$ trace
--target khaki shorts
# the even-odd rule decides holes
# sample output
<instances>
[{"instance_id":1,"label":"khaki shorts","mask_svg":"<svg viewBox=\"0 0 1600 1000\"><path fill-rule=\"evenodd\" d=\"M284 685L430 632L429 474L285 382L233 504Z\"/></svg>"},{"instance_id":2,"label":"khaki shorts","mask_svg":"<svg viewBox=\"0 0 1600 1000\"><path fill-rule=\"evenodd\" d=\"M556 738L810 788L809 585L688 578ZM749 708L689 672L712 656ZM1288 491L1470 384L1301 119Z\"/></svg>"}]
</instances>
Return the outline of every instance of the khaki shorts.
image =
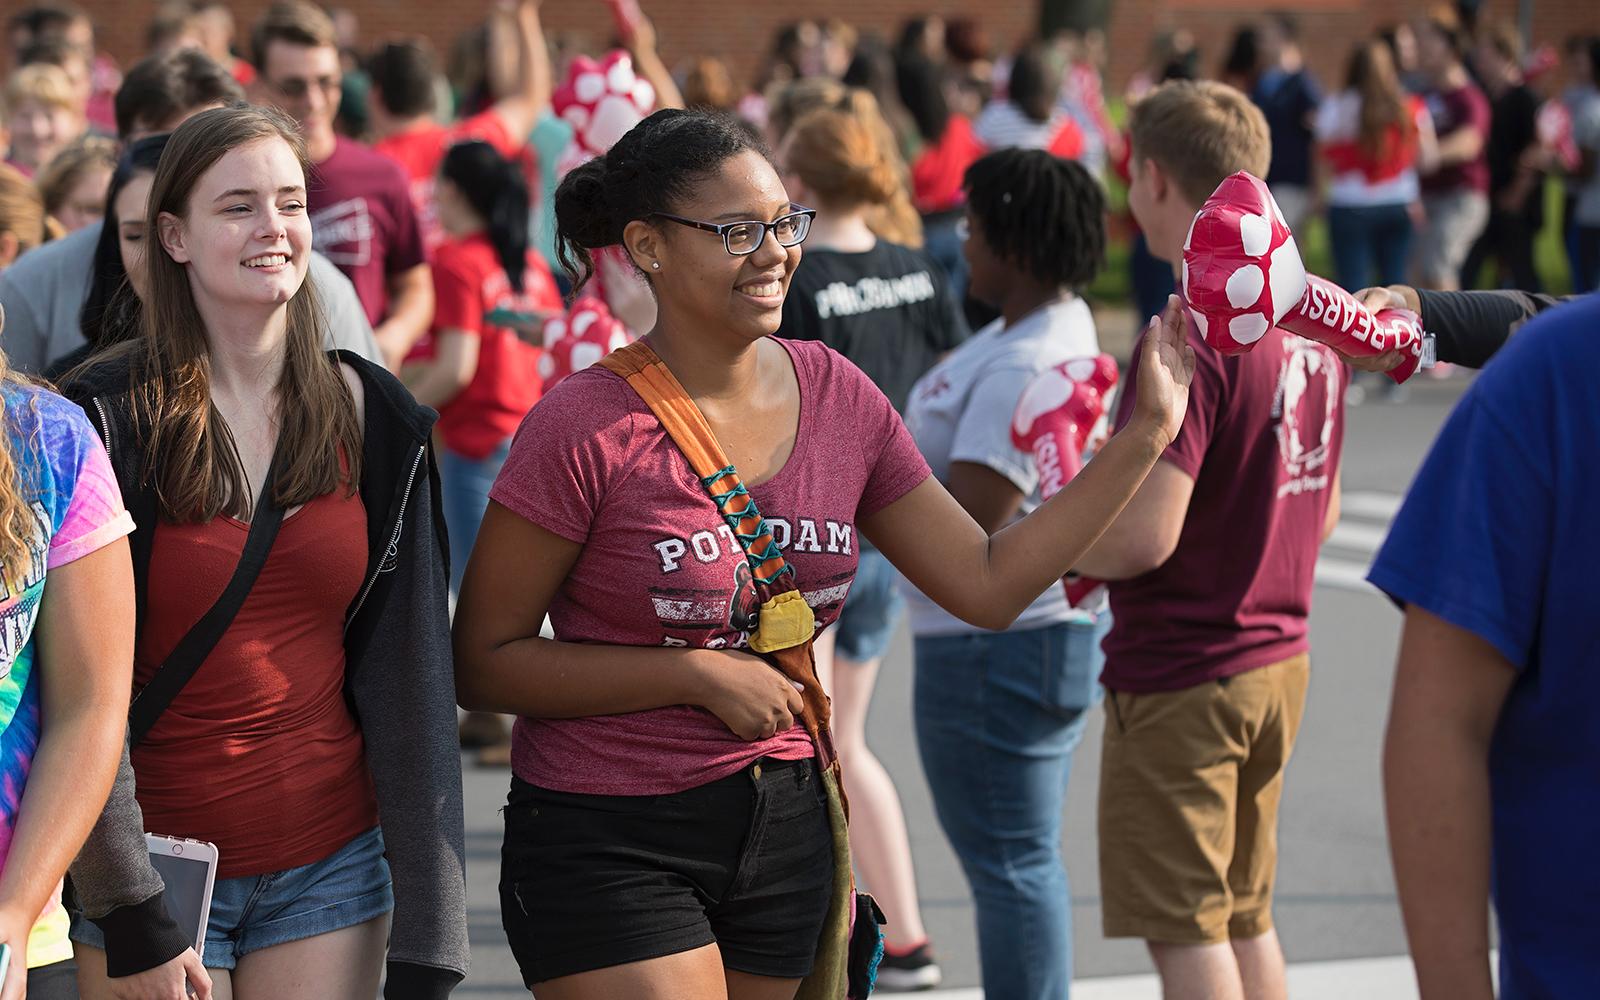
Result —
<instances>
[{"instance_id":1,"label":"khaki shorts","mask_svg":"<svg viewBox=\"0 0 1600 1000\"><path fill-rule=\"evenodd\" d=\"M1099 799L1100 866L1104 934L1108 937L1133 937L1170 944L1209 944L1260 936L1272 928L1271 905L1276 865L1277 814L1284 774L1302 717L1309 674L1309 657L1303 654L1272 665L1179 691L1150 694L1108 692Z\"/></svg>"}]
</instances>

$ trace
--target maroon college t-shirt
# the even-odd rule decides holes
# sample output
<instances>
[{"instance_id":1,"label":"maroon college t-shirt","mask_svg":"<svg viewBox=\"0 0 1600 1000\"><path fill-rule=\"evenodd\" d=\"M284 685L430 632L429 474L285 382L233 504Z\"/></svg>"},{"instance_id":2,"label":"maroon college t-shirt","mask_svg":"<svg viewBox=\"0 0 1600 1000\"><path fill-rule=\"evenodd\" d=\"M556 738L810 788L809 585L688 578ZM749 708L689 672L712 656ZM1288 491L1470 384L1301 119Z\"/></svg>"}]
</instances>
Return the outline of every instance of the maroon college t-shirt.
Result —
<instances>
[{"instance_id":1,"label":"maroon college t-shirt","mask_svg":"<svg viewBox=\"0 0 1600 1000\"><path fill-rule=\"evenodd\" d=\"M737 649L747 645L746 620L754 596L745 555L681 452L634 389L610 371L596 365L562 380L536 404L522 424L490 497L516 514L584 548L547 612L559 641L637 646ZM750 489L821 628L834 622L856 571L860 542L855 523L894 502L930 475L929 468L885 395L854 365L818 342L778 340L793 361L800 391L799 427L791 456L773 478ZM693 788L732 774L761 756L800 760L814 755L808 736L799 725L768 740L743 741L712 713L698 707L676 706L604 717L517 720L513 737L514 773L534 785L566 792L621 795L667 794Z\"/></svg>"},{"instance_id":2,"label":"maroon college t-shirt","mask_svg":"<svg viewBox=\"0 0 1600 1000\"><path fill-rule=\"evenodd\" d=\"M1102 681L1109 689L1137 693L1177 690L1275 663L1309 649L1307 624L1317 556L1343 443L1345 368L1329 348L1274 328L1247 353L1226 358L1209 347L1191 325L1189 336L1198 362L1183 428L1163 457L1196 481L1179 541L1173 555L1156 571L1108 586L1113 626L1102 646L1107 657ZM1135 395L1142 338L1134 350L1117 415L1118 428L1129 419Z\"/></svg>"},{"instance_id":3,"label":"maroon college t-shirt","mask_svg":"<svg viewBox=\"0 0 1600 1000\"><path fill-rule=\"evenodd\" d=\"M1425 195L1470 191L1487 194L1489 187L1489 174L1486 149L1491 123L1491 106L1485 94L1471 82L1449 92L1429 91L1424 98L1438 136L1442 138L1465 126L1475 127L1485 144L1472 160L1444 167L1422 177L1421 186Z\"/></svg>"},{"instance_id":4,"label":"maroon college t-shirt","mask_svg":"<svg viewBox=\"0 0 1600 1000\"><path fill-rule=\"evenodd\" d=\"M352 280L369 322L376 327L388 314L388 278L425 262L422 241L405 176L397 163L361 144L341 137L332 155L312 167L307 198L316 248Z\"/></svg>"}]
</instances>

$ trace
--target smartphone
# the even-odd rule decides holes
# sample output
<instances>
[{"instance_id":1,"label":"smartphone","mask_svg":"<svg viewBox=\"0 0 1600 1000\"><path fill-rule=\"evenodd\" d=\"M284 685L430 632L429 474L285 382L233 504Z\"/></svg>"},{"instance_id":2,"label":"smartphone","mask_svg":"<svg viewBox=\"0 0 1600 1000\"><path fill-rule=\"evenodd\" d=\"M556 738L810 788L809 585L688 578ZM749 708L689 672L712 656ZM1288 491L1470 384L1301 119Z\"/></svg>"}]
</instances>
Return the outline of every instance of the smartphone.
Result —
<instances>
[{"instance_id":1,"label":"smartphone","mask_svg":"<svg viewBox=\"0 0 1600 1000\"><path fill-rule=\"evenodd\" d=\"M3 983L9 971L9 967L11 960L11 949L9 943L0 943L0 983Z\"/></svg>"},{"instance_id":2,"label":"smartphone","mask_svg":"<svg viewBox=\"0 0 1600 1000\"><path fill-rule=\"evenodd\" d=\"M195 840L152 834L145 834L151 862L165 883L164 901L170 915L193 943L196 954L202 956L218 861L218 850L213 844Z\"/></svg>"}]
</instances>

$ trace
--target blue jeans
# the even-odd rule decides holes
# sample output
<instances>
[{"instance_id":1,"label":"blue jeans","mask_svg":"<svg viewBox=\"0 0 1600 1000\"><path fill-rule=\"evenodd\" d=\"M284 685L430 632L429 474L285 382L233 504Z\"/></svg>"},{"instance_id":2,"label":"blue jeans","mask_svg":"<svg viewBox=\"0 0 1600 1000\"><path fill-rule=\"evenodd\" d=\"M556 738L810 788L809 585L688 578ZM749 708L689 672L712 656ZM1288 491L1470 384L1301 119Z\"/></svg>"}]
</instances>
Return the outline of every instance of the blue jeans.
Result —
<instances>
[{"instance_id":1,"label":"blue jeans","mask_svg":"<svg viewBox=\"0 0 1600 1000\"><path fill-rule=\"evenodd\" d=\"M1130 277L1133 291L1137 329L1141 329L1151 316L1157 315L1165 309L1169 295L1176 291L1172 265L1153 256L1150 252L1145 235L1141 230L1135 237L1129 259Z\"/></svg>"},{"instance_id":2,"label":"blue jeans","mask_svg":"<svg viewBox=\"0 0 1600 1000\"><path fill-rule=\"evenodd\" d=\"M879 551L864 544L860 548L857 572L835 625L837 655L859 663L880 659L886 654L903 611L904 601L899 589L897 571Z\"/></svg>"},{"instance_id":3,"label":"blue jeans","mask_svg":"<svg viewBox=\"0 0 1600 1000\"><path fill-rule=\"evenodd\" d=\"M987 996L1012 1000L1065 1000L1072 974L1071 900L1067 875L1061 856L1062 813L1073 750L1081 739L1088 709L1100 699L1101 640L1110 628L1109 614L1092 624L1065 624L1023 631L917 638L914 707L919 750L941 826L960 860L975 900L983 987Z\"/></svg>"},{"instance_id":4,"label":"blue jeans","mask_svg":"<svg viewBox=\"0 0 1600 1000\"><path fill-rule=\"evenodd\" d=\"M944 272L947 290L955 307L959 310L962 306L968 283L968 269L961 239L957 233L957 227L963 213L958 210L924 217L924 243L923 250Z\"/></svg>"},{"instance_id":5,"label":"blue jeans","mask_svg":"<svg viewBox=\"0 0 1600 1000\"><path fill-rule=\"evenodd\" d=\"M488 503L490 489L509 453L511 441L508 437L486 458L479 460L467 458L446 447L441 448L439 457L443 512L447 530L451 560L451 590L458 594L466 565Z\"/></svg>"},{"instance_id":6,"label":"blue jeans","mask_svg":"<svg viewBox=\"0 0 1600 1000\"><path fill-rule=\"evenodd\" d=\"M394 910L391 877L380 828L374 827L346 844L328 858L307 865L263 875L218 879L214 885L202 959L204 967L232 970L246 954L360 925ZM76 913L72 915L70 939L104 951L105 939L98 926Z\"/></svg>"},{"instance_id":7,"label":"blue jeans","mask_svg":"<svg viewBox=\"0 0 1600 1000\"><path fill-rule=\"evenodd\" d=\"M1328 209L1328 229L1338 282L1347 290L1354 291L1372 285L1400 284L1407 280L1407 264L1414 227L1406 206L1402 204L1358 207L1333 206Z\"/></svg>"}]
</instances>

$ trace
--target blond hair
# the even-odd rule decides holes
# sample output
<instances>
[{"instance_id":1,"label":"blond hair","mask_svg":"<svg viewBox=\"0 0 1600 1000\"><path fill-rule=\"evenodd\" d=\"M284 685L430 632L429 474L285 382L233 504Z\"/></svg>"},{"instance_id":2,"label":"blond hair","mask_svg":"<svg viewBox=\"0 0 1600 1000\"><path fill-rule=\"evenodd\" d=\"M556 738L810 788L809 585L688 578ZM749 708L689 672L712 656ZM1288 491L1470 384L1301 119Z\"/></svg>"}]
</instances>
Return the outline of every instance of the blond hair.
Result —
<instances>
[{"instance_id":1,"label":"blond hair","mask_svg":"<svg viewBox=\"0 0 1600 1000\"><path fill-rule=\"evenodd\" d=\"M911 200L909 168L899 152L893 131L872 94L860 88L850 88L831 80L808 78L790 85L780 92L768 122L779 145L801 119L817 111L832 110L855 118L870 136L877 155L887 165L895 180L894 190L888 197L869 208L866 222L875 235L890 242L917 248L923 245L922 221Z\"/></svg>"},{"instance_id":2,"label":"blond hair","mask_svg":"<svg viewBox=\"0 0 1600 1000\"><path fill-rule=\"evenodd\" d=\"M0 443L0 578L10 596L18 595L35 569L34 563L39 527L32 508L37 496L37 485L23 480L13 449L19 444L25 449L37 451L37 431L28 441L20 442L11 433L4 433ZM13 371L4 354L0 350L0 426L7 424L9 394L3 390L12 386L32 384L32 380ZM0 306L0 333L4 328L4 309Z\"/></svg>"},{"instance_id":3,"label":"blond hair","mask_svg":"<svg viewBox=\"0 0 1600 1000\"><path fill-rule=\"evenodd\" d=\"M1271 151L1269 128L1261 111L1239 90L1213 81L1168 81L1133 106L1130 116L1131 147L1135 158L1154 160L1187 198L1197 205L1203 203L1227 176L1242 170L1264 178L1269 168Z\"/></svg>"},{"instance_id":4,"label":"blond hair","mask_svg":"<svg viewBox=\"0 0 1600 1000\"><path fill-rule=\"evenodd\" d=\"M114 170L117 163L117 145L113 140L95 136L84 136L68 145L45 165L36 176L35 182L43 200L45 211L52 216L56 215L85 173L96 168Z\"/></svg>"},{"instance_id":5,"label":"blond hair","mask_svg":"<svg viewBox=\"0 0 1600 1000\"><path fill-rule=\"evenodd\" d=\"M793 126L786 141L784 167L799 177L826 206L842 209L889 204L901 187L901 179L868 125L855 115L835 108L810 112Z\"/></svg>"},{"instance_id":6,"label":"blond hair","mask_svg":"<svg viewBox=\"0 0 1600 1000\"><path fill-rule=\"evenodd\" d=\"M0 163L0 233L11 233L17 238L19 254L35 247L46 241L52 233L46 225L46 215L42 198L33 183L19 171Z\"/></svg>"},{"instance_id":7,"label":"blond hair","mask_svg":"<svg viewBox=\"0 0 1600 1000\"><path fill-rule=\"evenodd\" d=\"M11 74L4 91L4 103L13 113L19 105L27 101L32 101L52 107L73 111L81 114L83 110L70 77L62 67L46 63L34 63L22 67Z\"/></svg>"}]
</instances>

